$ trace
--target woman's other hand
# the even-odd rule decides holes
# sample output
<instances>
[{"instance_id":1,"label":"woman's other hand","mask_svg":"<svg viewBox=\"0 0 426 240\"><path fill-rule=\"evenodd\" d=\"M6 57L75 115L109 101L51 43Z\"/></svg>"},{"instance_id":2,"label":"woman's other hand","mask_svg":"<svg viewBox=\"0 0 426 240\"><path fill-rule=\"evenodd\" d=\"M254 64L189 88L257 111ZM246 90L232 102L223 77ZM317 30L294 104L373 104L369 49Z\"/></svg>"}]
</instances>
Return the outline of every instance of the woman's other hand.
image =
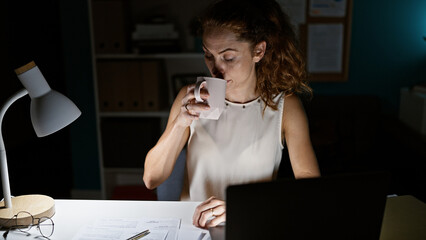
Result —
<instances>
[{"instance_id":1,"label":"woman's other hand","mask_svg":"<svg viewBox=\"0 0 426 240\"><path fill-rule=\"evenodd\" d=\"M226 221L226 208L225 201L218 199L214 197L211 197L196 207L193 217L193 225L197 227L204 228L206 229L210 227L214 227L221 223Z\"/></svg>"}]
</instances>

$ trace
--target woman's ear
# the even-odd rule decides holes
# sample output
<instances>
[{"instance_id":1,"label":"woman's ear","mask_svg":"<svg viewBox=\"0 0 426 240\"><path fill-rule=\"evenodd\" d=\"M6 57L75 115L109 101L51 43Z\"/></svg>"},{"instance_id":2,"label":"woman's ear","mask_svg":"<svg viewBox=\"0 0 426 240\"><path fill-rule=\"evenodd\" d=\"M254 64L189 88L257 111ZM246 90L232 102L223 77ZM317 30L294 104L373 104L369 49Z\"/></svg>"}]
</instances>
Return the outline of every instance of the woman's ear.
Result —
<instances>
[{"instance_id":1,"label":"woman's ear","mask_svg":"<svg viewBox=\"0 0 426 240\"><path fill-rule=\"evenodd\" d=\"M266 43L267 42L263 41L259 43L254 47L253 57L254 55L253 59L255 63L259 62L263 57L265 53L266 49Z\"/></svg>"}]
</instances>

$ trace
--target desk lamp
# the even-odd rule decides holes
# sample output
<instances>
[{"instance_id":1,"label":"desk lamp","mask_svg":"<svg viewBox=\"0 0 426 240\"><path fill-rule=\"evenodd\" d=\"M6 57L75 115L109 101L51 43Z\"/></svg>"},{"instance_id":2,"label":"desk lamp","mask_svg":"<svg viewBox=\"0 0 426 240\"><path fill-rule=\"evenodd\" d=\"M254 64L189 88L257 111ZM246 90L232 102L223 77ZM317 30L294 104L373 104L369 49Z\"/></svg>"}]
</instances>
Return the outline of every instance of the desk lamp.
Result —
<instances>
[{"instance_id":1,"label":"desk lamp","mask_svg":"<svg viewBox=\"0 0 426 240\"><path fill-rule=\"evenodd\" d=\"M0 110L0 144L1 176L4 200L0 201L0 226L11 226L17 223L20 225L27 225L31 224L28 219L17 219L17 222L8 220L21 211L26 211L30 213L35 217L52 217L55 212L55 207L54 200L50 197L36 194L11 197L5 147L1 131L2 121L5 113L10 106L18 99L28 94L31 99L30 114L33 127L38 137L46 136L63 128L75 120L81 115L81 111L76 106L76 105L63 95L51 89L36 64L33 61L15 70L18 78L25 88L19 91L6 101Z\"/></svg>"}]
</instances>

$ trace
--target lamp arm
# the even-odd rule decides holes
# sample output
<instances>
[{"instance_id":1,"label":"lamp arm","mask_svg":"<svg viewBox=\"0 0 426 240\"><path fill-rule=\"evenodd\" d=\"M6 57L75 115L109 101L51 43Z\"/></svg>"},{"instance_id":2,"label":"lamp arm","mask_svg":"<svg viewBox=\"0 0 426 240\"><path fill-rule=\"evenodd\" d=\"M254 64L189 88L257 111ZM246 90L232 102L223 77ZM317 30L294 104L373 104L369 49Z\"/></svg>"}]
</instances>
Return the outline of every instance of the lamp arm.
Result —
<instances>
[{"instance_id":1,"label":"lamp arm","mask_svg":"<svg viewBox=\"0 0 426 240\"><path fill-rule=\"evenodd\" d=\"M3 190L3 195L6 209L7 208L11 208L12 206L10 187L9 180L8 170L5 147L2 135L2 122L5 114L9 107L16 101L29 93L26 89L22 89L16 93L5 102L0 111L0 157L2 186Z\"/></svg>"}]
</instances>

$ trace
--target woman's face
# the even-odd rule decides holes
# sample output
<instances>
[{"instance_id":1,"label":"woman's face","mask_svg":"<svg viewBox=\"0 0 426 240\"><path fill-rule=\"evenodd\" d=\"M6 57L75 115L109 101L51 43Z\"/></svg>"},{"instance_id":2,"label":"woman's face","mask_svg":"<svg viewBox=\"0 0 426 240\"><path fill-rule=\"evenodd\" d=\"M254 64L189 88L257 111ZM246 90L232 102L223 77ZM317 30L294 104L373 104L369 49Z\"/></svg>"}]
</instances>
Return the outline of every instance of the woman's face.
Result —
<instances>
[{"instance_id":1,"label":"woman's face","mask_svg":"<svg viewBox=\"0 0 426 240\"><path fill-rule=\"evenodd\" d=\"M220 29L210 29L203 34L203 49L205 53L205 62L210 72L213 77L221 78L227 80L227 97L236 92L247 91L255 91L256 82L255 63L259 61L262 57L254 56L252 47L249 42L238 40L236 35L232 31Z\"/></svg>"}]
</instances>

